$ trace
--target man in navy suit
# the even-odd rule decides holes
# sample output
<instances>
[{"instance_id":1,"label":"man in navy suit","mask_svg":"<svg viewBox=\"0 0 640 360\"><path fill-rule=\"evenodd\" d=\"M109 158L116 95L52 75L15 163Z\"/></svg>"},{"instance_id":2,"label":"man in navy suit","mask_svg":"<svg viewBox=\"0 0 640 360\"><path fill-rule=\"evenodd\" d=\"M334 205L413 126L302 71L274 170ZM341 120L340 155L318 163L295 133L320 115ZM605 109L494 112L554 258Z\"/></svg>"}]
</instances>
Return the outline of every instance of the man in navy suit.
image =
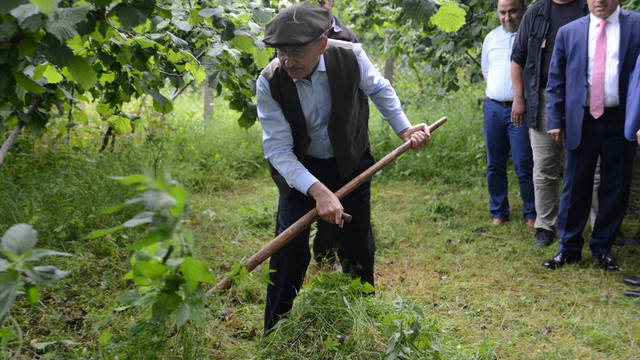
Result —
<instances>
[{"instance_id":1,"label":"man in navy suit","mask_svg":"<svg viewBox=\"0 0 640 360\"><path fill-rule=\"evenodd\" d=\"M592 255L602 268L611 271L619 270L619 266L610 252L617 231L624 217L630 185L634 148L637 144L625 140L624 133L625 106L630 75L640 48L640 14L620 9L619 0L587 0L590 14L572 22L559 29L550 66L547 88L547 132L560 146L565 145L565 175L557 224L558 234L561 239L557 255L543 265L551 270L581 260L581 253L584 242L582 234L589 216L594 174L598 157L601 156L601 184L599 192L599 209L589 242Z\"/></svg>"},{"instance_id":2,"label":"man in navy suit","mask_svg":"<svg viewBox=\"0 0 640 360\"><path fill-rule=\"evenodd\" d=\"M625 138L629 141L640 144L640 52L636 61L635 68L630 78L627 97L626 107L625 130ZM640 286L640 277L627 277L623 279L624 283L634 286ZM627 290L624 295L635 297L640 297L640 291L636 290Z\"/></svg>"}]
</instances>

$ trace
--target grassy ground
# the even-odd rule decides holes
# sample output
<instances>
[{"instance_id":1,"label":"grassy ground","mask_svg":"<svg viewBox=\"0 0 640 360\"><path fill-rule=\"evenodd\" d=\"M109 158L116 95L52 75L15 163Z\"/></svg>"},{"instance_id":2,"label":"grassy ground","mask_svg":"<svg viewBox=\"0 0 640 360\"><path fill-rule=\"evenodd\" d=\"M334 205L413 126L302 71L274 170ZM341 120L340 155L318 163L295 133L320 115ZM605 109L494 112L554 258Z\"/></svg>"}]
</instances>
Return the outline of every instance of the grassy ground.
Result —
<instances>
[{"instance_id":1,"label":"grassy ground","mask_svg":"<svg viewBox=\"0 0 640 360\"><path fill-rule=\"evenodd\" d=\"M585 247L582 263L548 272L541 264L556 253L557 242L545 249L532 246L533 232L524 227L515 175L510 174L511 221L499 229L491 226L484 172L485 158L478 98L482 97L480 89L472 88L462 95L426 104L428 114L421 108L408 108L410 118L430 122L445 115L451 120L435 133L427 150L407 153L375 177L372 190L373 224L377 243L376 296L360 297L348 280L323 276L335 271L312 261L308 274L308 283L292 312L273 337L262 338L265 266L261 266L225 293L209 299L206 324L148 331L143 337L127 338L126 331L139 314L131 309L122 309L117 297L131 285L122 278L129 269L130 252L123 249L141 234L134 231L106 236L90 241L82 238L93 230L114 226L131 217L139 208L106 216L98 210L134 196L134 192L115 183L107 176L139 173L169 162L174 177L191 192L190 211L184 223L194 232L197 249L219 279L272 239L277 191L268 176L262 159L259 127L241 131L233 122L234 113L218 111L219 121L207 131L187 122L167 122L165 133L119 140L117 149L99 156L65 149L63 145L18 145L0 170L0 233L16 222L32 223L40 235L38 246L73 253L75 257L45 260L72 273L65 279L41 290L42 299L36 308L20 300L10 313L23 330L22 359L96 358L235 359L381 359L392 344L424 343L433 345L432 350L421 350L403 358L496 359L639 359L640 301L622 296L626 286L620 281L624 275L640 274L639 247L613 248L613 254L621 263L621 272L608 273L597 268ZM400 144L375 115L372 119L371 142L378 159ZM635 195L622 230L631 237L639 231L637 199ZM19 341L15 336L2 345L0 357L16 357ZM2 323L1 329L11 329L10 323Z\"/></svg>"}]
</instances>

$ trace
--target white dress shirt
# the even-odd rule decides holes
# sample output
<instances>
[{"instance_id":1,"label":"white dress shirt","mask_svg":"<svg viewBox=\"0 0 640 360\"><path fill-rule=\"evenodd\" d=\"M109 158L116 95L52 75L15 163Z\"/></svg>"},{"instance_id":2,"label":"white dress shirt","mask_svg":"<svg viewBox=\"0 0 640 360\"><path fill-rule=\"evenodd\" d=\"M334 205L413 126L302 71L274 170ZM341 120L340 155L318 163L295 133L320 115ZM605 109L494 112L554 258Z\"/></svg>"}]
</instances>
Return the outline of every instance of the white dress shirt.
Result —
<instances>
[{"instance_id":1,"label":"white dress shirt","mask_svg":"<svg viewBox=\"0 0 640 360\"><path fill-rule=\"evenodd\" d=\"M605 97L605 107L611 107L619 105L619 76L618 72L620 40L620 22L619 18L620 12L620 6L606 19L609 23L606 26L607 45L605 65L604 93ZM589 59L588 66L588 77L589 89L587 99L587 105L589 105L591 94L591 85L593 73L593 61L595 53L596 41L600 28L600 22L603 20L590 13L589 33L588 54Z\"/></svg>"},{"instance_id":2,"label":"white dress shirt","mask_svg":"<svg viewBox=\"0 0 640 360\"><path fill-rule=\"evenodd\" d=\"M511 53L516 34L507 32L501 25L491 31L485 38L483 42L481 62L482 73L486 81L486 88L485 93L488 98L498 101L513 101L513 93L510 70L511 66Z\"/></svg>"}]
</instances>

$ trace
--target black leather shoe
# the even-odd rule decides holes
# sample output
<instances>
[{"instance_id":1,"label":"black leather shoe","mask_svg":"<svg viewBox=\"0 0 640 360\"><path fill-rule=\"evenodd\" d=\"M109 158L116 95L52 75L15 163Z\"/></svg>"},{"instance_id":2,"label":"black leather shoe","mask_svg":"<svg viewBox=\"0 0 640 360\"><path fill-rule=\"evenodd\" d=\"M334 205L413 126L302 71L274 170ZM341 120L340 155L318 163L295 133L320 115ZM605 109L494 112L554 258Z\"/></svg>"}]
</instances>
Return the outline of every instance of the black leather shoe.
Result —
<instances>
[{"instance_id":1,"label":"black leather shoe","mask_svg":"<svg viewBox=\"0 0 640 360\"><path fill-rule=\"evenodd\" d=\"M535 235L533 244L536 246L545 247L550 245L553 241L555 237L555 233L552 231L540 228L538 228Z\"/></svg>"},{"instance_id":2,"label":"black leather shoe","mask_svg":"<svg viewBox=\"0 0 640 360\"><path fill-rule=\"evenodd\" d=\"M640 286L640 278L636 277L628 277L623 279L623 282L628 285L635 286Z\"/></svg>"},{"instance_id":3,"label":"black leather shoe","mask_svg":"<svg viewBox=\"0 0 640 360\"><path fill-rule=\"evenodd\" d=\"M617 271L619 270L619 266L615 259L609 254L603 254L594 256L598 261L600 267L608 271Z\"/></svg>"},{"instance_id":4,"label":"black leather shoe","mask_svg":"<svg viewBox=\"0 0 640 360\"><path fill-rule=\"evenodd\" d=\"M555 257L550 260L546 261L543 265L547 268L550 269L554 269L559 268L565 265L566 264L571 264L577 262L581 260L581 256L569 256L563 253L558 253Z\"/></svg>"},{"instance_id":5,"label":"black leather shoe","mask_svg":"<svg viewBox=\"0 0 640 360\"><path fill-rule=\"evenodd\" d=\"M629 290L624 293L625 296L636 297L640 297L640 291L633 290Z\"/></svg>"}]
</instances>

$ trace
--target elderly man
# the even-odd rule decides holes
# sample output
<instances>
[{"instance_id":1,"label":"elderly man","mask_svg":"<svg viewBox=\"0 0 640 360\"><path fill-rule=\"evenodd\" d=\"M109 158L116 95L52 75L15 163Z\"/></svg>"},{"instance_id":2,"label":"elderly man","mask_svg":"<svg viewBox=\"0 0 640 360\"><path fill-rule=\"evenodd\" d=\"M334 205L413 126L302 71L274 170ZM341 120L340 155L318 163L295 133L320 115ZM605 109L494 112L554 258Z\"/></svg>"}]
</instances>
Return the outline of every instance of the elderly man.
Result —
<instances>
[{"instance_id":1,"label":"elderly man","mask_svg":"<svg viewBox=\"0 0 640 360\"><path fill-rule=\"evenodd\" d=\"M533 228L536 216L532 176L533 160L527 127L517 126L511 121L513 94L511 83L510 64L512 46L526 8L523 0L497 0L497 11L501 26L494 29L485 37L482 49L482 72L486 82L486 98L483 105L484 119L484 131L487 155L487 182L490 198L489 209L493 217L493 224L499 226L509 219L510 211L508 197L508 187L507 164L510 150L512 154L514 169L519 181L520 193L523 203L522 214L528 228Z\"/></svg>"},{"instance_id":2,"label":"elderly man","mask_svg":"<svg viewBox=\"0 0 640 360\"><path fill-rule=\"evenodd\" d=\"M626 210L633 162L634 143L625 140L624 132L625 112L629 80L640 48L640 14L620 9L619 0L587 0L590 14L570 23L559 29L551 61L547 85L547 133L560 146L565 145L565 175L558 216L557 227L561 242L556 256L544 263L545 268L554 269L580 260L584 241L582 234L589 215L595 169L599 156L601 160L601 184L598 192L599 207L589 242L592 255L605 270L614 271L620 269L610 251Z\"/></svg>"},{"instance_id":3,"label":"elderly man","mask_svg":"<svg viewBox=\"0 0 640 360\"><path fill-rule=\"evenodd\" d=\"M277 221L279 234L314 207L322 219L332 225L344 271L374 285L373 271L375 246L370 219L370 180L341 200L334 195L336 191L374 163L369 147L368 130L368 112L363 107L362 94L367 94L402 141L411 141L413 150L427 146L430 136L426 123L411 126L393 89L370 62L359 44L327 39L325 34L330 25L331 19L328 11L304 1L285 9L266 25L264 41L267 46L276 48L277 57L262 71L257 83L257 102L258 116L263 128L263 144L265 155L270 164L273 178L280 192ZM279 319L289 311L301 285L310 260L308 228L274 254L270 259L271 283L267 287L265 315L265 332L269 331ZM346 224L341 218L345 212L352 215L352 220Z\"/></svg>"}]
</instances>

